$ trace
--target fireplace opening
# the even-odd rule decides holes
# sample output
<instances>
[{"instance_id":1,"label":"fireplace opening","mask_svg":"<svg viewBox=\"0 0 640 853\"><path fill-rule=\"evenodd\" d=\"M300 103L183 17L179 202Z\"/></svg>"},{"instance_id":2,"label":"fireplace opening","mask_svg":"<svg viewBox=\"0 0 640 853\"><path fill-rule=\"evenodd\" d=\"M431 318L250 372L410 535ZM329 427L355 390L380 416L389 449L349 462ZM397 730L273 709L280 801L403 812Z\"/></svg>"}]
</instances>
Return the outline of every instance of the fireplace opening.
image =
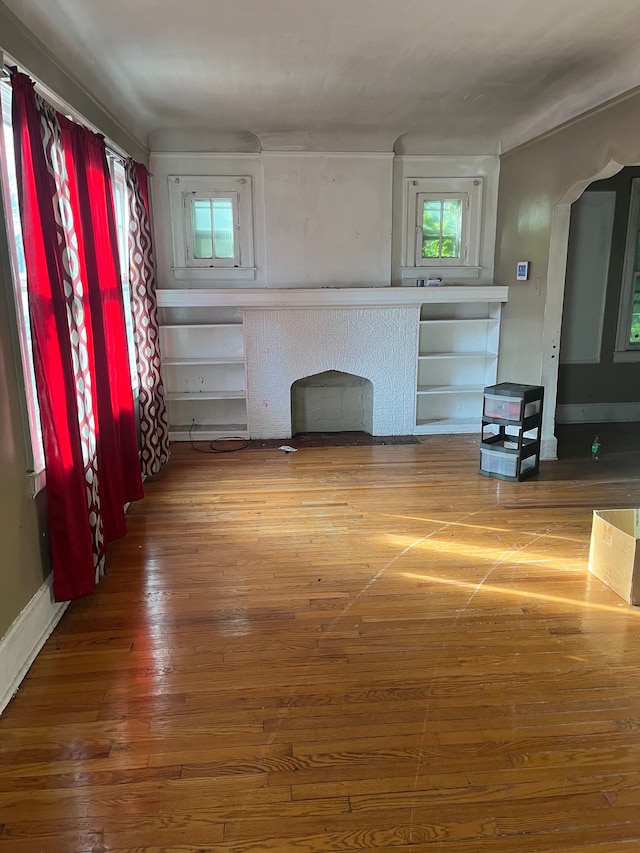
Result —
<instances>
[{"instance_id":1,"label":"fireplace opening","mask_svg":"<svg viewBox=\"0 0 640 853\"><path fill-rule=\"evenodd\" d=\"M344 372L330 370L297 380L291 387L291 412L292 434L319 432L341 432L362 431L373 435L373 385L368 379Z\"/></svg>"}]
</instances>

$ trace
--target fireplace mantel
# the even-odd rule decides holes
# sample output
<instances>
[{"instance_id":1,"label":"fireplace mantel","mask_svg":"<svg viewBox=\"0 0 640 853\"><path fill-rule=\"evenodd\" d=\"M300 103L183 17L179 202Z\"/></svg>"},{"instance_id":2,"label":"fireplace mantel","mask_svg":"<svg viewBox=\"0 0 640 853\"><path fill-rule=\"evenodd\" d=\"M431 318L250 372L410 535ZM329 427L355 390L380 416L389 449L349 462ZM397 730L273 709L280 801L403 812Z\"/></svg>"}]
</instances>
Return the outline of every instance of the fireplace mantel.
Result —
<instances>
[{"instance_id":1,"label":"fireplace mantel","mask_svg":"<svg viewBox=\"0 0 640 853\"><path fill-rule=\"evenodd\" d=\"M162 317L161 330L165 384L170 412L171 440L188 440L192 435L205 439L235 435L265 439L291 436L291 388L297 380L332 370L371 381L373 389L373 434L380 435L475 432L479 429L483 387L493 383L496 377L501 306L508 298L508 287L487 284L455 285L430 287L268 288L237 289L195 288L157 290Z\"/></svg>"},{"instance_id":2,"label":"fireplace mantel","mask_svg":"<svg viewBox=\"0 0 640 853\"><path fill-rule=\"evenodd\" d=\"M433 303L478 302L486 301L507 302L508 287L497 285L444 285L437 287L416 287L286 288L220 289L212 288L158 289L158 306L168 308L209 306L272 309L328 308L339 307L407 307Z\"/></svg>"}]
</instances>

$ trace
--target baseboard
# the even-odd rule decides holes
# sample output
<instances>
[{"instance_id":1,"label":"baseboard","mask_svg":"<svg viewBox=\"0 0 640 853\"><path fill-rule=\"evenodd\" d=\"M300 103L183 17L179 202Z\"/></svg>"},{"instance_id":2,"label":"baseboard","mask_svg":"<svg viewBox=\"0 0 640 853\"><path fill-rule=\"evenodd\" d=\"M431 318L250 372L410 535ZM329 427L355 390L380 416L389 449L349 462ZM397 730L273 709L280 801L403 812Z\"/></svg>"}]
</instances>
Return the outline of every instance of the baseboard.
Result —
<instances>
[{"instance_id":1,"label":"baseboard","mask_svg":"<svg viewBox=\"0 0 640 853\"><path fill-rule=\"evenodd\" d=\"M640 421L640 402L630 402L626 403L558 404L556 410L556 422L564 424L579 423L592 423L629 422Z\"/></svg>"},{"instance_id":2,"label":"baseboard","mask_svg":"<svg viewBox=\"0 0 640 853\"><path fill-rule=\"evenodd\" d=\"M15 693L38 653L66 610L68 602L57 603L53 600L52 587L52 578L50 575L14 621L5 635L0 641L0 714L2 713Z\"/></svg>"},{"instance_id":3,"label":"baseboard","mask_svg":"<svg viewBox=\"0 0 640 853\"><path fill-rule=\"evenodd\" d=\"M546 461L557 460L557 446L558 444L556 436L551 438L542 438L540 446L540 457L542 461Z\"/></svg>"}]
</instances>

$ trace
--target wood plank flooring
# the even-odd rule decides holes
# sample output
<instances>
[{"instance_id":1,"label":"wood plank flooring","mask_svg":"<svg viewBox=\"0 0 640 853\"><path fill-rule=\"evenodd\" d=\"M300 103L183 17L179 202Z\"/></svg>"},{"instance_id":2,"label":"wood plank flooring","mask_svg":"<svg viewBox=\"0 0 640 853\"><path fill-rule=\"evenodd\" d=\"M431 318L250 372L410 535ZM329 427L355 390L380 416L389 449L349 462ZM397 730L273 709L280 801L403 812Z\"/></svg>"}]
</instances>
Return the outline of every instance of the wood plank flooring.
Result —
<instances>
[{"instance_id":1,"label":"wood plank flooring","mask_svg":"<svg viewBox=\"0 0 640 853\"><path fill-rule=\"evenodd\" d=\"M306 448L290 455L273 448L204 455L174 444L172 460L128 514L129 535L109 550L109 574L95 595L71 605L0 721L0 853L350 853L371 849L384 853L564 853L640 851L640 614L586 572L592 508L640 506L640 452L605 447L600 463L591 463L587 448L558 463L543 463L540 476L515 484L477 476L479 445L474 437L431 437L415 445Z\"/></svg>"}]
</instances>

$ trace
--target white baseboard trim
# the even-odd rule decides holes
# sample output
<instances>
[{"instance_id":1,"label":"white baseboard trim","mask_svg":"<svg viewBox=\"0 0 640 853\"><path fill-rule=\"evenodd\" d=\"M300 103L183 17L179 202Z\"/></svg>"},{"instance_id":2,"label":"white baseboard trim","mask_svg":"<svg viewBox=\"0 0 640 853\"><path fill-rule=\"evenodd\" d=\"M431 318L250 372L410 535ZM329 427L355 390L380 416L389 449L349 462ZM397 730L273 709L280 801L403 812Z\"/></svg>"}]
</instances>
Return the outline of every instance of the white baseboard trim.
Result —
<instances>
[{"instance_id":1,"label":"white baseboard trim","mask_svg":"<svg viewBox=\"0 0 640 853\"><path fill-rule=\"evenodd\" d=\"M556 422L565 424L578 423L593 423L626 422L640 421L640 402L630 402L626 403L604 403L582 404L561 404L556 407Z\"/></svg>"},{"instance_id":2,"label":"white baseboard trim","mask_svg":"<svg viewBox=\"0 0 640 853\"><path fill-rule=\"evenodd\" d=\"M543 461L557 460L557 444L558 446L557 438L553 437L551 438L542 438L540 445L540 459Z\"/></svg>"},{"instance_id":3,"label":"white baseboard trim","mask_svg":"<svg viewBox=\"0 0 640 853\"><path fill-rule=\"evenodd\" d=\"M5 635L0 641L0 715L4 711L40 650L66 610L69 602L58 603L53 600L52 585L52 576L50 575L14 621Z\"/></svg>"}]
</instances>

